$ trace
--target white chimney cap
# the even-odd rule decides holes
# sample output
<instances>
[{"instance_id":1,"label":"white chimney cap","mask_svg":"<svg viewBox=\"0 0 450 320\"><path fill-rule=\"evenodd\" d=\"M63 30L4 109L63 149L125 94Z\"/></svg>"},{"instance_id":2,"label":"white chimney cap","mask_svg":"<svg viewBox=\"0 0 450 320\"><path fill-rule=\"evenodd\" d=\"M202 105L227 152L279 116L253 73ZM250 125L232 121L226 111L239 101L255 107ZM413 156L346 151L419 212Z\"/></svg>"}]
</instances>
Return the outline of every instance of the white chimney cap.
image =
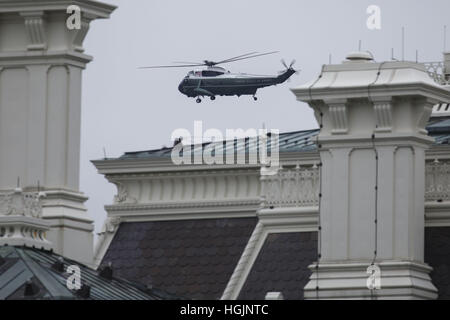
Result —
<instances>
[{"instance_id":1,"label":"white chimney cap","mask_svg":"<svg viewBox=\"0 0 450 320\"><path fill-rule=\"evenodd\" d=\"M350 52L346 57L347 60L352 62L356 61L357 62L364 62L373 61L373 57L372 54L366 51L360 51L356 52Z\"/></svg>"}]
</instances>

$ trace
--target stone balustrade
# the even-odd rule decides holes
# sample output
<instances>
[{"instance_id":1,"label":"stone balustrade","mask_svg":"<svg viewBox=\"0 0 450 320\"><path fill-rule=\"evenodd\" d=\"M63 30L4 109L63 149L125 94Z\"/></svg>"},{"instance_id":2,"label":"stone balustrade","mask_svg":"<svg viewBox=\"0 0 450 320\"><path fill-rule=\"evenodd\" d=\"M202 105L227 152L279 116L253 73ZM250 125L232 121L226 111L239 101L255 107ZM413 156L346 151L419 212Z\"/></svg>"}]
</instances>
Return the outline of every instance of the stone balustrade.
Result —
<instances>
[{"instance_id":1,"label":"stone balustrade","mask_svg":"<svg viewBox=\"0 0 450 320\"><path fill-rule=\"evenodd\" d=\"M274 207L309 207L318 205L319 185L319 169L315 166L299 166L292 168L283 168L276 175L270 176L266 176L261 179L262 187L262 191L263 207L267 208ZM443 202L450 201L450 161L437 160L426 163L426 167L425 202Z\"/></svg>"}]
</instances>

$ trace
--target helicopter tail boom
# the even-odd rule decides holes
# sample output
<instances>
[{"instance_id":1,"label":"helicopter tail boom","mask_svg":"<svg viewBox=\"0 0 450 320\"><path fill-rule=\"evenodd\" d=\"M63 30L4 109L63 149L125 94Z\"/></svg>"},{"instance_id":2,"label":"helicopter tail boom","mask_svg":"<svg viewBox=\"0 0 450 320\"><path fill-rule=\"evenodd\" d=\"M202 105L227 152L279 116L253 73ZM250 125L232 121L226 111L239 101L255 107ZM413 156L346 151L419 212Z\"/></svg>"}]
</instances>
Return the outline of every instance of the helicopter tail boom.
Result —
<instances>
[{"instance_id":1,"label":"helicopter tail boom","mask_svg":"<svg viewBox=\"0 0 450 320\"><path fill-rule=\"evenodd\" d=\"M277 78L277 83L282 83L289 79L293 74L296 74L300 71L295 70L292 66L296 63L295 58L288 66L286 63L284 59L282 59L281 62L286 69L285 71L281 72Z\"/></svg>"},{"instance_id":2,"label":"helicopter tail boom","mask_svg":"<svg viewBox=\"0 0 450 320\"><path fill-rule=\"evenodd\" d=\"M291 76L297 72L297 71L291 68L288 69L279 75L278 75L277 79L277 83L281 84L288 80Z\"/></svg>"}]
</instances>

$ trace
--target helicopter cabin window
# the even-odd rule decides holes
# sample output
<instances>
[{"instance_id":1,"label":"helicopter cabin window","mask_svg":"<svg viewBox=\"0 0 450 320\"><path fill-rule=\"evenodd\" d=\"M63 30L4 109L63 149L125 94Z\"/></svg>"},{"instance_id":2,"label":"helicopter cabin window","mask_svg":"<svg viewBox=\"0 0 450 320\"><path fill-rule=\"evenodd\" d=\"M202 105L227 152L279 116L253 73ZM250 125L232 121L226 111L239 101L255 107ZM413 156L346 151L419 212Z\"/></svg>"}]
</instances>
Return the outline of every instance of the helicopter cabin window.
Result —
<instances>
[{"instance_id":1,"label":"helicopter cabin window","mask_svg":"<svg viewBox=\"0 0 450 320\"><path fill-rule=\"evenodd\" d=\"M205 77L211 77L218 76L223 74L223 72L208 70L203 70L202 72L202 76Z\"/></svg>"}]
</instances>

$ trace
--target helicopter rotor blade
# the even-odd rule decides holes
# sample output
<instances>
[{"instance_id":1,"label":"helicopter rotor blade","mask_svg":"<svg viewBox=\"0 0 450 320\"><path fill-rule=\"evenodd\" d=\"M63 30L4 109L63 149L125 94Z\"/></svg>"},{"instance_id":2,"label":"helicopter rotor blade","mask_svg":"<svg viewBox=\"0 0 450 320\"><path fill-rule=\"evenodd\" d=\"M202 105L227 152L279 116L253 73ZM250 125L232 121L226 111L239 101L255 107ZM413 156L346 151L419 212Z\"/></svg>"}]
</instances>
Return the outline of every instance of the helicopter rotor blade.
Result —
<instances>
[{"instance_id":1,"label":"helicopter rotor blade","mask_svg":"<svg viewBox=\"0 0 450 320\"><path fill-rule=\"evenodd\" d=\"M223 63L236 59L245 57L250 55L257 54L257 52L252 52L245 54L230 58L222 60L216 63Z\"/></svg>"},{"instance_id":2,"label":"helicopter rotor blade","mask_svg":"<svg viewBox=\"0 0 450 320\"><path fill-rule=\"evenodd\" d=\"M179 64L194 65L204 65L204 63L198 62L193 62L179 61L175 61L171 63Z\"/></svg>"},{"instance_id":3,"label":"helicopter rotor blade","mask_svg":"<svg viewBox=\"0 0 450 320\"><path fill-rule=\"evenodd\" d=\"M231 58L217 62L206 60L205 59L203 63L185 62L173 62L176 63L181 63L181 65L169 65L153 66L139 67L139 69L145 69L168 68L176 68L189 67L208 66L212 66L220 64L228 63L246 59L248 59L271 54L278 53L278 51L272 51L274 52L269 52L265 53L257 54L257 52L253 52L241 55Z\"/></svg>"},{"instance_id":4,"label":"helicopter rotor blade","mask_svg":"<svg viewBox=\"0 0 450 320\"><path fill-rule=\"evenodd\" d=\"M295 61L297 60L293 59L289 67L290 68L294 67L292 66L297 62Z\"/></svg>"},{"instance_id":5,"label":"helicopter rotor blade","mask_svg":"<svg viewBox=\"0 0 450 320\"><path fill-rule=\"evenodd\" d=\"M242 60L253 58L261 56L268 55L280 52L278 51L272 51L274 52L270 52L259 54L257 54L249 56L239 58L231 59L223 61L218 61L220 62L214 63L217 64L228 63L237 61Z\"/></svg>"},{"instance_id":6,"label":"helicopter rotor blade","mask_svg":"<svg viewBox=\"0 0 450 320\"><path fill-rule=\"evenodd\" d=\"M282 59L280 60L283 66L287 69L289 68L284 59Z\"/></svg>"},{"instance_id":7,"label":"helicopter rotor blade","mask_svg":"<svg viewBox=\"0 0 450 320\"><path fill-rule=\"evenodd\" d=\"M157 66L152 66L140 67L137 69L148 69L165 68L176 68L187 67L191 67L200 66L204 64L187 64L185 65L175 65Z\"/></svg>"}]
</instances>

